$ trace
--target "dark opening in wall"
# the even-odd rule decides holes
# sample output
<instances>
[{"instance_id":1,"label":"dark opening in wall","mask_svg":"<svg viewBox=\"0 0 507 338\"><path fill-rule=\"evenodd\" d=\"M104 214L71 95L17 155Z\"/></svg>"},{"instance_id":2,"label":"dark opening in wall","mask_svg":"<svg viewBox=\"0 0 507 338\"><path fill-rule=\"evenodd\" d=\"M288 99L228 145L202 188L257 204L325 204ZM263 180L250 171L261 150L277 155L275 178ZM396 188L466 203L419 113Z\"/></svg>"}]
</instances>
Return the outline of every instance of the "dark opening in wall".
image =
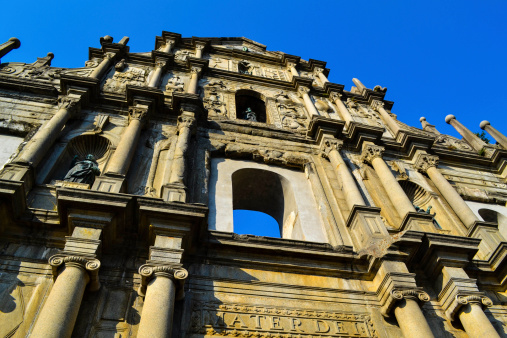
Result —
<instances>
[{"instance_id":1,"label":"dark opening in wall","mask_svg":"<svg viewBox=\"0 0 507 338\"><path fill-rule=\"evenodd\" d=\"M261 99L261 95L255 91L247 90L241 90L236 93L236 115L238 119L248 120L250 121L266 123L266 111L265 102Z\"/></svg>"}]
</instances>

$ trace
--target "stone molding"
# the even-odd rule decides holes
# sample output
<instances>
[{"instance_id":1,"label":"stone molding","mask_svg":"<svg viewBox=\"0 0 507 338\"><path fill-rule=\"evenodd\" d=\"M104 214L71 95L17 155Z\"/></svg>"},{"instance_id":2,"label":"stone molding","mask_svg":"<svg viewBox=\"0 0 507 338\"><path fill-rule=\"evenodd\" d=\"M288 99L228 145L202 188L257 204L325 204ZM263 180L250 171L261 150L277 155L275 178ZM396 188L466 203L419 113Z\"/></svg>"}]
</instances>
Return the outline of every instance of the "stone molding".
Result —
<instances>
[{"instance_id":1,"label":"stone molding","mask_svg":"<svg viewBox=\"0 0 507 338\"><path fill-rule=\"evenodd\" d=\"M180 267L168 265L159 265L147 263L140 266L139 271L140 276L141 274L141 284L138 291L139 295L143 298L146 294L146 291L148 284L153 278L158 277L163 277L168 278L174 281L177 287L177 299L182 299L184 295L183 285L185 280L188 276L188 271L185 269Z\"/></svg>"},{"instance_id":2,"label":"stone molding","mask_svg":"<svg viewBox=\"0 0 507 338\"><path fill-rule=\"evenodd\" d=\"M321 152L322 157L327 158L329 157L329 153L333 150L340 151L343 146L343 141L335 139L327 138L326 138L322 141L321 145L321 149L322 153Z\"/></svg>"},{"instance_id":3,"label":"stone molding","mask_svg":"<svg viewBox=\"0 0 507 338\"><path fill-rule=\"evenodd\" d=\"M423 154L419 154L414 164L415 169L416 169L421 172L426 173L429 168L438 166L439 158L439 157L435 155Z\"/></svg>"},{"instance_id":4,"label":"stone molding","mask_svg":"<svg viewBox=\"0 0 507 338\"><path fill-rule=\"evenodd\" d=\"M75 255L67 255L63 253L61 254L56 254L50 257L48 261L52 268L53 279L56 280L58 276L58 271L63 265L77 267L85 270L88 272L90 279L89 289L94 292L100 288L100 282L98 276L99 269L101 265L100 261L98 259Z\"/></svg>"},{"instance_id":5,"label":"stone molding","mask_svg":"<svg viewBox=\"0 0 507 338\"><path fill-rule=\"evenodd\" d=\"M363 150L361 154L361 161L364 162L371 164L374 159L377 158L382 158L385 150L385 148L381 146L379 146L372 144L364 144L363 146Z\"/></svg>"}]
</instances>

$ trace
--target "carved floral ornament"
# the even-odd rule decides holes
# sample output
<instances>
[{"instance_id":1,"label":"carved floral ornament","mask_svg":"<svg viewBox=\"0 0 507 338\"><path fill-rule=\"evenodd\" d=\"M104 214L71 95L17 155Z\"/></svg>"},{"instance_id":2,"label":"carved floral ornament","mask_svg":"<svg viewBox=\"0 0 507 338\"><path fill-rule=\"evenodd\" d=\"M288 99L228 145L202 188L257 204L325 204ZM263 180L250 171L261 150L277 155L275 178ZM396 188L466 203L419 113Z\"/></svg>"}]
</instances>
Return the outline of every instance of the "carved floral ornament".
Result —
<instances>
[{"instance_id":1,"label":"carved floral ornament","mask_svg":"<svg viewBox=\"0 0 507 338\"><path fill-rule=\"evenodd\" d=\"M374 159L377 158L382 158L384 153L385 149L384 147L378 146L372 144L368 144L363 146L363 151L361 155L361 161L364 162L371 164Z\"/></svg>"},{"instance_id":2,"label":"carved floral ornament","mask_svg":"<svg viewBox=\"0 0 507 338\"><path fill-rule=\"evenodd\" d=\"M73 110L77 108L78 108L78 104L80 100L80 98L71 97L67 96L63 96L63 97L58 98L58 109L62 109Z\"/></svg>"},{"instance_id":3,"label":"carved floral ornament","mask_svg":"<svg viewBox=\"0 0 507 338\"><path fill-rule=\"evenodd\" d=\"M415 169L416 169L421 172L426 173L429 168L438 166L439 159L438 156L425 154L419 154L418 158L417 159L414 164Z\"/></svg>"},{"instance_id":4,"label":"carved floral ornament","mask_svg":"<svg viewBox=\"0 0 507 338\"><path fill-rule=\"evenodd\" d=\"M384 108L384 102L377 100L373 100L372 104L371 105L372 109L376 111L378 111L382 108Z\"/></svg>"},{"instance_id":5,"label":"carved floral ornament","mask_svg":"<svg viewBox=\"0 0 507 338\"><path fill-rule=\"evenodd\" d=\"M129 125L131 121L134 120L144 121L148 113L148 109L143 107L130 107L129 110L129 116L128 114L129 123Z\"/></svg>"}]
</instances>

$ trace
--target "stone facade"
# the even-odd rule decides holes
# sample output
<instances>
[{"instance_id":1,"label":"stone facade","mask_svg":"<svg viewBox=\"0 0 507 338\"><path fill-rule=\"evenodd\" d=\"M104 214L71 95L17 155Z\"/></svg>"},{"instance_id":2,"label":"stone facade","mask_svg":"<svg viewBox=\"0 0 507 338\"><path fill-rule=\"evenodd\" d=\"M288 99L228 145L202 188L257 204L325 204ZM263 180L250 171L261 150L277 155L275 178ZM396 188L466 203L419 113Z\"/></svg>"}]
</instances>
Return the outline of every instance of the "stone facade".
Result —
<instances>
[{"instance_id":1,"label":"stone facade","mask_svg":"<svg viewBox=\"0 0 507 338\"><path fill-rule=\"evenodd\" d=\"M326 62L266 50L265 46L245 38L182 38L178 33L162 32L150 53L129 53L127 36L116 43L110 35L100 39L100 48L91 48L84 68L70 69L51 67L52 53L31 64L0 63L0 138L2 142L0 181L0 337L318 337L507 337L507 183L507 138L485 121L480 125L498 142L495 146L483 142L451 115L445 118L464 138L458 139L441 133L423 117L422 128L407 126L391 112L393 102L385 100L386 87L368 88L355 78L351 91L327 80ZM234 234L233 209L246 209L268 213L279 223L281 238ZM96 163L96 176L91 183L67 179L70 167L89 156ZM13 38L0 46L0 57L21 45Z\"/></svg>"}]
</instances>

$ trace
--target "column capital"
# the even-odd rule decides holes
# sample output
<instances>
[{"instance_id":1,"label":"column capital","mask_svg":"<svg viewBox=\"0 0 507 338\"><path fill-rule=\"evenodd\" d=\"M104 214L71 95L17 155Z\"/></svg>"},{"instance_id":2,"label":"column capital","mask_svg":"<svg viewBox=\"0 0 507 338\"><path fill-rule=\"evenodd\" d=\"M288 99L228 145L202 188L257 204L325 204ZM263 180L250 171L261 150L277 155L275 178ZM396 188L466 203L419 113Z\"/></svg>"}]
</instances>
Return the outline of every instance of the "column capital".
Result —
<instances>
[{"instance_id":1,"label":"column capital","mask_svg":"<svg viewBox=\"0 0 507 338\"><path fill-rule=\"evenodd\" d=\"M341 99L343 96L343 94L338 92L331 92L330 95L331 100L335 101L337 100L341 100Z\"/></svg>"},{"instance_id":2,"label":"column capital","mask_svg":"<svg viewBox=\"0 0 507 338\"><path fill-rule=\"evenodd\" d=\"M100 289L100 283L98 277L98 272L101 265L100 261L98 259L76 255L69 255L64 253L60 253L54 255L49 258L48 262L52 268L53 279L55 280L58 276L58 271L63 265L77 267L85 270L89 273L90 279L90 290L94 291Z\"/></svg>"},{"instance_id":3,"label":"column capital","mask_svg":"<svg viewBox=\"0 0 507 338\"><path fill-rule=\"evenodd\" d=\"M297 90L298 92L301 96L305 94L309 94L310 90L310 88L303 86L299 86Z\"/></svg>"},{"instance_id":4,"label":"column capital","mask_svg":"<svg viewBox=\"0 0 507 338\"><path fill-rule=\"evenodd\" d=\"M145 121L148 114L148 107L141 107L135 106L129 108L128 119L129 124L130 124L132 120L138 120L142 122L144 122Z\"/></svg>"},{"instance_id":5,"label":"column capital","mask_svg":"<svg viewBox=\"0 0 507 338\"><path fill-rule=\"evenodd\" d=\"M341 140L333 139L328 137L322 140L321 145L322 157L327 158L329 157L329 153L333 150L339 151L342 147L343 145L343 141Z\"/></svg>"},{"instance_id":6,"label":"column capital","mask_svg":"<svg viewBox=\"0 0 507 338\"><path fill-rule=\"evenodd\" d=\"M389 293L388 297L385 302L381 308L381 313L385 316L389 316L395 305L398 301L405 299L413 300L419 302L426 302L430 300L429 295L424 291L418 288L407 289L393 288Z\"/></svg>"},{"instance_id":7,"label":"column capital","mask_svg":"<svg viewBox=\"0 0 507 338\"><path fill-rule=\"evenodd\" d=\"M384 153L385 149L384 147L375 145L373 144L364 144L361 156L361 160L364 162L371 164L374 159L377 158L382 158Z\"/></svg>"},{"instance_id":8,"label":"column capital","mask_svg":"<svg viewBox=\"0 0 507 338\"><path fill-rule=\"evenodd\" d=\"M473 294L457 293L453 301L447 306L447 309L444 308L444 310L449 319L454 320L460 309L463 306L471 304L475 304L479 305L484 308L485 307L489 307L493 305L492 299L481 294Z\"/></svg>"},{"instance_id":9,"label":"column capital","mask_svg":"<svg viewBox=\"0 0 507 338\"><path fill-rule=\"evenodd\" d=\"M321 73L325 70L324 69L319 67L315 67L314 69L315 73L319 74L317 73Z\"/></svg>"},{"instance_id":10,"label":"column capital","mask_svg":"<svg viewBox=\"0 0 507 338\"><path fill-rule=\"evenodd\" d=\"M77 109L80 102L80 98L75 97L63 96L59 97L57 102L58 104L58 109L76 110Z\"/></svg>"},{"instance_id":11,"label":"column capital","mask_svg":"<svg viewBox=\"0 0 507 338\"><path fill-rule=\"evenodd\" d=\"M177 121L178 121L177 127L179 132L182 128L191 128L195 125L195 121L196 121L195 117L191 114L181 113L183 114L179 116Z\"/></svg>"},{"instance_id":12,"label":"column capital","mask_svg":"<svg viewBox=\"0 0 507 338\"><path fill-rule=\"evenodd\" d=\"M202 50L206 47L206 43L204 42L196 42L195 46L196 50Z\"/></svg>"},{"instance_id":13,"label":"column capital","mask_svg":"<svg viewBox=\"0 0 507 338\"><path fill-rule=\"evenodd\" d=\"M190 71L193 74L197 74L199 76L202 71L202 67L198 66L191 66Z\"/></svg>"},{"instance_id":14,"label":"column capital","mask_svg":"<svg viewBox=\"0 0 507 338\"><path fill-rule=\"evenodd\" d=\"M371 104L372 109L376 111L377 111L382 108L384 107L384 102L379 100L373 100Z\"/></svg>"},{"instance_id":15,"label":"column capital","mask_svg":"<svg viewBox=\"0 0 507 338\"><path fill-rule=\"evenodd\" d=\"M141 284L139 288L139 294L143 297L145 296L147 287L150 280L156 277L163 277L168 278L172 280L177 283L179 296L178 298L182 299L183 293L183 287L184 281L188 276L188 271L185 269L178 266L166 265L161 265L149 263L140 266L139 271L140 276L141 274Z\"/></svg>"},{"instance_id":16,"label":"column capital","mask_svg":"<svg viewBox=\"0 0 507 338\"><path fill-rule=\"evenodd\" d=\"M429 168L438 166L439 158L438 156L434 155L425 154L423 153L424 154L419 154L414 164L415 169L416 169L421 172L426 173Z\"/></svg>"},{"instance_id":17,"label":"column capital","mask_svg":"<svg viewBox=\"0 0 507 338\"><path fill-rule=\"evenodd\" d=\"M297 64L298 63L292 62L287 62L287 67L290 67L288 68L292 67L296 68Z\"/></svg>"},{"instance_id":18,"label":"column capital","mask_svg":"<svg viewBox=\"0 0 507 338\"><path fill-rule=\"evenodd\" d=\"M164 68L166 66L167 62L164 60L156 60L155 62L155 66L160 68Z\"/></svg>"}]
</instances>

